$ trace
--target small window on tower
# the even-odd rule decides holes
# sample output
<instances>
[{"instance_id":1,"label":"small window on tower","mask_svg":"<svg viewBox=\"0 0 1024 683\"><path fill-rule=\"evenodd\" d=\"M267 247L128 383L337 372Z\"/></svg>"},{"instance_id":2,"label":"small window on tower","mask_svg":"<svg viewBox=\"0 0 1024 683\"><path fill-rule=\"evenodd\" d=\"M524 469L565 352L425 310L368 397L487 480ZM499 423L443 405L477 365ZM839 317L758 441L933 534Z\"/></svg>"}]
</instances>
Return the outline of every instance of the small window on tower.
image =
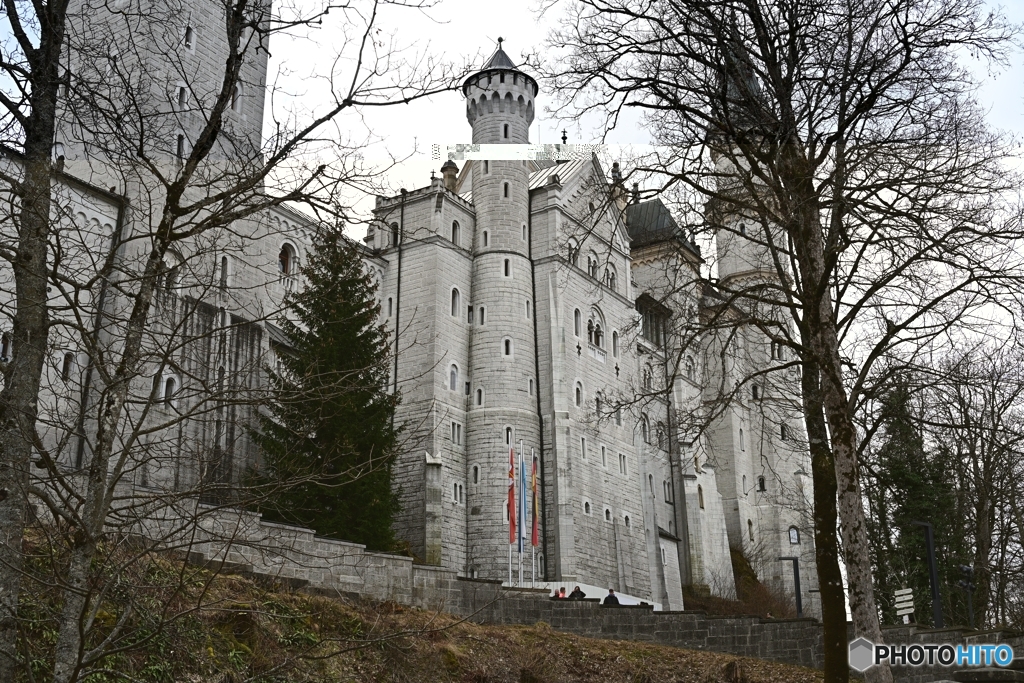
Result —
<instances>
[{"instance_id":1,"label":"small window on tower","mask_svg":"<svg viewBox=\"0 0 1024 683\"><path fill-rule=\"evenodd\" d=\"M509 183L504 183L503 186L503 194L504 198L508 198L509 196Z\"/></svg>"},{"instance_id":2,"label":"small window on tower","mask_svg":"<svg viewBox=\"0 0 1024 683\"><path fill-rule=\"evenodd\" d=\"M477 389L476 394L476 406L483 406L483 389Z\"/></svg>"},{"instance_id":3,"label":"small window on tower","mask_svg":"<svg viewBox=\"0 0 1024 683\"><path fill-rule=\"evenodd\" d=\"M179 86L177 90L177 94L176 98L178 109L184 109L187 103L188 96L188 92L186 86Z\"/></svg>"},{"instance_id":4,"label":"small window on tower","mask_svg":"<svg viewBox=\"0 0 1024 683\"><path fill-rule=\"evenodd\" d=\"M484 161L483 164L484 174L488 174L489 172L489 161Z\"/></svg>"},{"instance_id":5,"label":"small window on tower","mask_svg":"<svg viewBox=\"0 0 1024 683\"><path fill-rule=\"evenodd\" d=\"M184 47L189 50L194 49L195 42L195 34L194 30L191 26L187 26L185 30L184 37Z\"/></svg>"},{"instance_id":6,"label":"small window on tower","mask_svg":"<svg viewBox=\"0 0 1024 683\"><path fill-rule=\"evenodd\" d=\"M510 259L504 259L504 268L503 272L505 277L511 277L511 270Z\"/></svg>"},{"instance_id":7,"label":"small window on tower","mask_svg":"<svg viewBox=\"0 0 1024 683\"><path fill-rule=\"evenodd\" d=\"M185 153L185 138L184 134L178 134L177 138L176 147L176 156L179 161L183 160Z\"/></svg>"},{"instance_id":8,"label":"small window on tower","mask_svg":"<svg viewBox=\"0 0 1024 683\"><path fill-rule=\"evenodd\" d=\"M507 139L509 136L509 126L508 124L504 124L503 129L503 137Z\"/></svg>"},{"instance_id":9,"label":"small window on tower","mask_svg":"<svg viewBox=\"0 0 1024 683\"><path fill-rule=\"evenodd\" d=\"M483 247L488 247L489 243L489 238L488 231L484 230L482 236Z\"/></svg>"}]
</instances>

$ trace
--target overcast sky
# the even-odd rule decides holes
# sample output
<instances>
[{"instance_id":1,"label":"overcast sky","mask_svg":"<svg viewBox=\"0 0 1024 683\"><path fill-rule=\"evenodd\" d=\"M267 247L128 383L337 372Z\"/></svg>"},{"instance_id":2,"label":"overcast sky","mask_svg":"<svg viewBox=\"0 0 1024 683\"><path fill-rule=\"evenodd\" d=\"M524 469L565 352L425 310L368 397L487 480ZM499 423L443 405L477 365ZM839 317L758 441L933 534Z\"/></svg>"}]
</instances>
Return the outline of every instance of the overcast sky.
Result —
<instances>
[{"instance_id":1,"label":"overcast sky","mask_svg":"<svg viewBox=\"0 0 1024 683\"><path fill-rule=\"evenodd\" d=\"M496 49L498 36L503 37L505 50L517 64L528 54L543 56L545 40L563 9L558 3L541 16L537 0L508 0L498 3L475 0L441 0L429 10L386 8L377 24L399 44L410 46L420 54L428 52L459 64L469 61L478 66ZM358 139L368 127L381 140L365 149L366 161L372 164L387 164L390 155L410 158L386 174L391 189L423 187L441 163L430 160L431 145L470 142L470 128L465 118L463 99L460 92L449 92L406 105L375 109L364 113L362 121L350 117L338 123L342 134L349 130ZM283 69L288 89L315 99L315 85L308 76L329 69L328 57L340 50L346 36L341 27L342 17L333 13L309 39L293 43L278 38L272 46L271 77ZM982 86L978 96L995 127L1012 132L1024 141L1024 55L1016 53L1009 68L993 71L974 61ZM545 110L554 102L542 81L537 114L531 130L531 142L558 142L563 126ZM625 122L608 138L608 142L642 144L650 141L636 119ZM567 127L570 143L596 143L600 134L596 119ZM1000 7L1012 21L1024 23L1024 1L1004 5L991 1L991 7ZM371 201L359 202L364 211L373 205Z\"/></svg>"}]
</instances>

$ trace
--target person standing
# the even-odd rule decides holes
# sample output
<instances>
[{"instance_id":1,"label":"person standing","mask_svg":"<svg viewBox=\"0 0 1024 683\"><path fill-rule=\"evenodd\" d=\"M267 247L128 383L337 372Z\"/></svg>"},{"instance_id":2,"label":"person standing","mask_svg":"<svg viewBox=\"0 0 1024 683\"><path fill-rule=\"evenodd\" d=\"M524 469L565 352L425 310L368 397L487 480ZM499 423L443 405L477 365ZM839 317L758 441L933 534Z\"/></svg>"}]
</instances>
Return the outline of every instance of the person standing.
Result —
<instances>
[{"instance_id":1,"label":"person standing","mask_svg":"<svg viewBox=\"0 0 1024 683\"><path fill-rule=\"evenodd\" d=\"M603 605L608 606L619 606L620 604L618 598L616 597L614 589L609 589L608 595L604 598Z\"/></svg>"}]
</instances>

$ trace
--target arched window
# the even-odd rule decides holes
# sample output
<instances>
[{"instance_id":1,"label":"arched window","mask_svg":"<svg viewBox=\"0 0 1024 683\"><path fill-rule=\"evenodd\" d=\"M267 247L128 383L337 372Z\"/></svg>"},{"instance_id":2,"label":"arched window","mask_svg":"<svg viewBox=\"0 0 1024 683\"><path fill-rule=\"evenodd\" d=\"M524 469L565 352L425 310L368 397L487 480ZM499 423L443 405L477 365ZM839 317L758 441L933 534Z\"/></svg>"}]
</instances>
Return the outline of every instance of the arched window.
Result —
<instances>
[{"instance_id":1,"label":"arched window","mask_svg":"<svg viewBox=\"0 0 1024 683\"><path fill-rule=\"evenodd\" d=\"M457 221L453 221L451 228L451 240L457 247L460 243L460 227Z\"/></svg>"},{"instance_id":2,"label":"arched window","mask_svg":"<svg viewBox=\"0 0 1024 683\"><path fill-rule=\"evenodd\" d=\"M0 360L7 363L11 356L11 340L9 334L3 333L0 337Z\"/></svg>"},{"instance_id":3,"label":"arched window","mask_svg":"<svg viewBox=\"0 0 1024 683\"><path fill-rule=\"evenodd\" d=\"M509 182L508 184L507 182L503 184L503 197L508 199L509 195Z\"/></svg>"},{"instance_id":4,"label":"arched window","mask_svg":"<svg viewBox=\"0 0 1024 683\"><path fill-rule=\"evenodd\" d=\"M789 540L792 545L796 545L800 544L800 534L799 529L792 525L789 529Z\"/></svg>"},{"instance_id":5,"label":"arched window","mask_svg":"<svg viewBox=\"0 0 1024 683\"><path fill-rule=\"evenodd\" d=\"M748 533L748 537L750 542L754 542L754 530L752 520L748 519L747 522Z\"/></svg>"},{"instance_id":6,"label":"arched window","mask_svg":"<svg viewBox=\"0 0 1024 683\"><path fill-rule=\"evenodd\" d=\"M740 225L739 223L739 234L745 236L747 233L747 228L745 224L741 223Z\"/></svg>"},{"instance_id":7,"label":"arched window","mask_svg":"<svg viewBox=\"0 0 1024 683\"><path fill-rule=\"evenodd\" d=\"M624 518L624 524L627 529L629 529L631 525L631 521L629 515L625 515Z\"/></svg>"},{"instance_id":8,"label":"arched window","mask_svg":"<svg viewBox=\"0 0 1024 683\"><path fill-rule=\"evenodd\" d=\"M482 234L483 247L488 247L489 245L489 232L485 229Z\"/></svg>"},{"instance_id":9,"label":"arched window","mask_svg":"<svg viewBox=\"0 0 1024 683\"><path fill-rule=\"evenodd\" d=\"M460 317L461 311L461 299L459 290L456 288L451 289L451 316L456 318Z\"/></svg>"},{"instance_id":10,"label":"arched window","mask_svg":"<svg viewBox=\"0 0 1024 683\"><path fill-rule=\"evenodd\" d=\"M476 406L483 406L483 389L477 389L476 394Z\"/></svg>"},{"instance_id":11,"label":"arched window","mask_svg":"<svg viewBox=\"0 0 1024 683\"><path fill-rule=\"evenodd\" d=\"M742 475L742 491L745 496L747 492L747 479L746 475Z\"/></svg>"},{"instance_id":12,"label":"arched window","mask_svg":"<svg viewBox=\"0 0 1024 683\"><path fill-rule=\"evenodd\" d=\"M229 263L229 258L225 255L221 257L219 277L219 286L221 290L226 290L228 287Z\"/></svg>"},{"instance_id":13,"label":"arched window","mask_svg":"<svg viewBox=\"0 0 1024 683\"><path fill-rule=\"evenodd\" d=\"M697 492L698 494L698 504L700 509L705 509L703 490L701 486L698 486Z\"/></svg>"},{"instance_id":14,"label":"arched window","mask_svg":"<svg viewBox=\"0 0 1024 683\"><path fill-rule=\"evenodd\" d=\"M511 277L511 268L510 259L504 259L504 268L503 272L505 277Z\"/></svg>"},{"instance_id":15,"label":"arched window","mask_svg":"<svg viewBox=\"0 0 1024 683\"><path fill-rule=\"evenodd\" d=\"M739 443L741 452L746 450L744 431L741 427L739 430Z\"/></svg>"},{"instance_id":16,"label":"arched window","mask_svg":"<svg viewBox=\"0 0 1024 683\"><path fill-rule=\"evenodd\" d=\"M504 433L505 435L505 445L510 447L513 443L513 437L514 439L513 429L510 427L505 427Z\"/></svg>"},{"instance_id":17,"label":"arched window","mask_svg":"<svg viewBox=\"0 0 1024 683\"><path fill-rule=\"evenodd\" d=\"M392 297L389 297L387 301L387 316L390 318L393 314L393 301Z\"/></svg>"},{"instance_id":18,"label":"arched window","mask_svg":"<svg viewBox=\"0 0 1024 683\"><path fill-rule=\"evenodd\" d=\"M617 331L612 331L612 353L613 357L617 358L619 354L619 339Z\"/></svg>"},{"instance_id":19,"label":"arched window","mask_svg":"<svg viewBox=\"0 0 1024 683\"><path fill-rule=\"evenodd\" d=\"M456 364L451 364L449 372L449 390L453 391L457 391L458 387L459 377L459 372L458 368Z\"/></svg>"},{"instance_id":20,"label":"arched window","mask_svg":"<svg viewBox=\"0 0 1024 683\"><path fill-rule=\"evenodd\" d=\"M656 426L656 431L657 445L660 450L666 450L666 438L667 434L666 432L664 423L659 421Z\"/></svg>"},{"instance_id":21,"label":"arched window","mask_svg":"<svg viewBox=\"0 0 1024 683\"><path fill-rule=\"evenodd\" d=\"M757 488L759 492L766 492L766 480L764 476L759 476L757 479Z\"/></svg>"},{"instance_id":22,"label":"arched window","mask_svg":"<svg viewBox=\"0 0 1024 683\"><path fill-rule=\"evenodd\" d=\"M616 274L612 266L608 265L605 272L605 283L608 288L614 291L616 287Z\"/></svg>"},{"instance_id":23,"label":"arched window","mask_svg":"<svg viewBox=\"0 0 1024 683\"><path fill-rule=\"evenodd\" d=\"M529 395L532 396L534 395L534 381L531 377L528 381L528 387Z\"/></svg>"},{"instance_id":24,"label":"arched window","mask_svg":"<svg viewBox=\"0 0 1024 683\"><path fill-rule=\"evenodd\" d=\"M591 514L591 505L589 501L584 501L584 512L587 516Z\"/></svg>"},{"instance_id":25,"label":"arched window","mask_svg":"<svg viewBox=\"0 0 1024 683\"><path fill-rule=\"evenodd\" d=\"M581 459L585 461L587 458L587 446L586 437L581 437L580 439Z\"/></svg>"},{"instance_id":26,"label":"arched window","mask_svg":"<svg viewBox=\"0 0 1024 683\"><path fill-rule=\"evenodd\" d=\"M582 324L581 321L582 317L580 309L575 309L573 314L574 326L574 334L576 337L580 337Z\"/></svg>"},{"instance_id":27,"label":"arched window","mask_svg":"<svg viewBox=\"0 0 1024 683\"><path fill-rule=\"evenodd\" d=\"M788 434L787 425L783 424L780 427L780 438L784 441L788 439Z\"/></svg>"},{"instance_id":28,"label":"arched window","mask_svg":"<svg viewBox=\"0 0 1024 683\"><path fill-rule=\"evenodd\" d=\"M592 345L603 349L604 345L604 335L600 313L592 309L588 323L588 342Z\"/></svg>"},{"instance_id":29,"label":"arched window","mask_svg":"<svg viewBox=\"0 0 1024 683\"><path fill-rule=\"evenodd\" d=\"M513 354L513 341L509 338L505 338L502 345L503 351L503 355L510 358Z\"/></svg>"},{"instance_id":30,"label":"arched window","mask_svg":"<svg viewBox=\"0 0 1024 683\"><path fill-rule=\"evenodd\" d=\"M599 269L599 261L597 255L592 252L590 252L587 259L588 265L588 275L594 279L598 279Z\"/></svg>"},{"instance_id":31,"label":"arched window","mask_svg":"<svg viewBox=\"0 0 1024 683\"><path fill-rule=\"evenodd\" d=\"M648 474L649 482L649 489L653 495L653 492L654 494L653 483L654 479L652 474Z\"/></svg>"},{"instance_id":32,"label":"arched window","mask_svg":"<svg viewBox=\"0 0 1024 683\"><path fill-rule=\"evenodd\" d=\"M578 266L579 249L578 242L573 238L568 239L568 257L569 261L572 266Z\"/></svg>"},{"instance_id":33,"label":"arched window","mask_svg":"<svg viewBox=\"0 0 1024 683\"><path fill-rule=\"evenodd\" d=\"M507 139L509 136L509 125L504 123L503 128L503 137Z\"/></svg>"},{"instance_id":34,"label":"arched window","mask_svg":"<svg viewBox=\"0 0 1024 683\"><path fill-rule=\"evenodd\" d=\"M478 465L474 465L472 468L472 480L474 484L479 484L479 473L480 469Z\"/></svg>"},{"instance_id":35,"label":"arched window","mask_svg":"<svg viewBox=\"0 0 1024 683\"><path fill-rule=\"evenodd\" d=\"M609 508L605 508L604 512L605 516L605 520L610 522L612 518L611 515L611 511Z\"/></svg>"},{"instance_id":36,"label":"arched window","mask_svg":"<svg viewBox=\"0 0 1024 683\"><path fill-rule=\"evenodd\" d=\"M63 357L61 369L61 379L66 382L70 380L74 364L74 354L70 352L66 352Z\"/></svg>"},{"instance_id":37,"label":"arched window","mask_svg":"<svg viewBox=\"0 0 1024 683\"><path fill-rule=\"evenodd\" d=\"M397 222L390 224L391 240L391 246L398 246L400 238L400 233L399 226Z\"/></svg>"},{"instance_id":38,"label":"arched window","mask_svg":"<svg viewBox=\"0 0 1024 683\"><path fill-rule=\"evenodd\" d=\"M574 398L576 407L581 407L583 402L583 388L581 383L577 382L575 386L575 391Z\"/></svg>"},{"instance_id":39,"label":"arched window","mask_svg":"<svg viewBox=\"0 0 1024 683\"><path fill-rule=\"evenodd\" d=\"M162 399L165 406L172 407L177 389L176 380L172 377L167 377L164 382Z\"/></svg>"},{"instance_id":40,"label":"arched window","mask_svg":"<svg viewBox=\"0 0 1024 683\"><path fill-rule=\"evenodd\" d=\"M522 240L524 241L528 241L528 229L526 224L522 224Z\"/></svg>"},{"instance_id":41,"label":"arched window","mask_svg":"<svg viewBox=\"0 0 1024 683\"><path fill-rule=\"evenodd\" d=\"M485 307L481 306L478 308L479 322L481 326L485 324Z\"/></svg>"},{"instance_id":42,"label":"arched window","mask_svg":"<svg viewBox=\"0 0 1024 683\"><path fill-rule=\"evenodd\" d=\"M531 317L531 303L529 299L525 299L525 309L526 319L530 319Z\"/></svg>"},{"instance_id":43,"label":"arched window","mask_svg":"<svg viewBox=\"0 0 1024 683\"><path fill-rule=\"evenodd\" d=\"M284 244L279 252L278 263L280 276L288 276L293 274L296 266L295 259L295 252L293 247L289 244Z\"/></svg>"},{"instance_id":44,"label":"arched window","mask_svg":"<svg viewBox=\"0 0 1024 683\"><path fill-rule=\"evenodd\" d=\"M650 427L649 420L646 414L641 414L640 424L642 439L644 443L649 444L651 443L650 432Z\"/></svg>"}]
</instances>

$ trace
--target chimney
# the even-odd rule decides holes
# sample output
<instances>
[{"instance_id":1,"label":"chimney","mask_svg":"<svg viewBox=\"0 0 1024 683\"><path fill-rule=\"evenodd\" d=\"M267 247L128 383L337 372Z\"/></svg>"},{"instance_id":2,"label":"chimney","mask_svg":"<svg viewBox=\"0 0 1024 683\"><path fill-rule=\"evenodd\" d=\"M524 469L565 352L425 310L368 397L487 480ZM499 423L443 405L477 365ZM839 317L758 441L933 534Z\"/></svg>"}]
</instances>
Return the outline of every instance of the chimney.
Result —
<instances>
[{"instance_id":1,"label":"chimney","mask_svg":"<svg viewBox=\"0 0 1024 683\"><path fill-rule=\"evenodd\" d=\"M640 192L638 183L634 183L632 191L632 201L631 203L635 204L639 203Z\"/></svg>"},{"instance_id":2,"label":"chimney","mask_svg":"<svg viewBox=\"0 0 1024 683\"><path fill-rule=\"evenodd\" d=\"M456 192L456 187L458 171L458 166L449 158L441 168L445 188L454 193Z\"/></svg>"}]
</instances>

